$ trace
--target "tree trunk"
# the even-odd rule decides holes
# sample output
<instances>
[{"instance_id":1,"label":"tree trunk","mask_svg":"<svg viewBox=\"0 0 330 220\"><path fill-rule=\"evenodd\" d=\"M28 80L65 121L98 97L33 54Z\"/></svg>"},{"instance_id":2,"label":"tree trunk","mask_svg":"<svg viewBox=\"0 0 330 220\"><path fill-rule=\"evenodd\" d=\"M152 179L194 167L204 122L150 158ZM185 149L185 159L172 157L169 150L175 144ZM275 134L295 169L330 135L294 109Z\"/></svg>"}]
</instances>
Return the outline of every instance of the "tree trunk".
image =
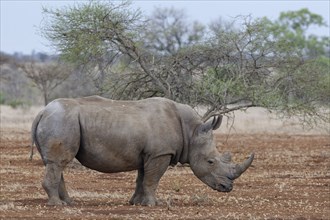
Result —
<instances>
[{"instance_id":1,"label":"tree trunk","mask_svg":"<svg viewBox=\"0 0 330 220\"><path fill-rule=\"evenodd\" d=\"M44 103L45 107L47 105L49 101L48 98L48 94L47 90L45 90L43 91Z\"/></svg>"}]
</instances>

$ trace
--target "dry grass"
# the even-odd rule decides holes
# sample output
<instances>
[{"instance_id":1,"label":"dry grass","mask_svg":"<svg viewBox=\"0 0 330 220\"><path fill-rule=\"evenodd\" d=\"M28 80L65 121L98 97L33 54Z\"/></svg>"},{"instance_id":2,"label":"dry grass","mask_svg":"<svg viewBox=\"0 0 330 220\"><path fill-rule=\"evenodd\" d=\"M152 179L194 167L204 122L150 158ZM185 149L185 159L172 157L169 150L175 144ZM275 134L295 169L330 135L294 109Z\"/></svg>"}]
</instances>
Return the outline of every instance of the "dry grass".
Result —
<instances>
[{"instance_id":1,"label":"dry grass","mask_svg":"<svg viewBox=\"0 0 330 220\"><path fill-rule=\"evenodd\" d=\"M263 108L256 107L254 108L250 108L245 111L236 111L234 116L233 114L229 117L225 117L220 128L217 132L227 134L227 133L238 134L277 134L296 135L300 134L307 135L324 135L329 134L330 130L329 126L322 123L312 129L307 127L302 126L297 118L283 119L278 118L275 113L272 113Z\"/></svg>"},{"instance_id":2,"label":"dry grass","mask_svg":"<svg viewBox=\"0 0 330 220\"><path fill-rule=\"evenodd\" d=\"M34 106L27 108L19 108L15 109L9 106L1 105L0 108L0 120L1 122L0 127L3 128L13 128L21 130L30 130L31 125L34 118L43 107L39 106Z\"/></svg>"},{"instance_id":3,"label":"dry grass","mask_svg":"<svg viewBox=\"0 0 330 220\"><path fill-rule=\"evenodd\" d=\"M227 133L236 134L246 133L249 134L286 134L295 135L299 134L310 135L324 135L329 134L330 131L328 126L321 126L310 129L304 128L297 119L291 118L293 119L282 120L278 119L274 113L271 113L265 109L261 108L251 108L245 111L235 111L234 124L232 118L225 117L221 127L216 133L229 134ZM9 106L2 106L0 108L1 118L0 116L1 123L0 127L7 128L13 128L25 131L29 131L34 118L43 107L39 106L35 106L23 109L22 108L14 109Z\"/></svg>"}]
</instances>

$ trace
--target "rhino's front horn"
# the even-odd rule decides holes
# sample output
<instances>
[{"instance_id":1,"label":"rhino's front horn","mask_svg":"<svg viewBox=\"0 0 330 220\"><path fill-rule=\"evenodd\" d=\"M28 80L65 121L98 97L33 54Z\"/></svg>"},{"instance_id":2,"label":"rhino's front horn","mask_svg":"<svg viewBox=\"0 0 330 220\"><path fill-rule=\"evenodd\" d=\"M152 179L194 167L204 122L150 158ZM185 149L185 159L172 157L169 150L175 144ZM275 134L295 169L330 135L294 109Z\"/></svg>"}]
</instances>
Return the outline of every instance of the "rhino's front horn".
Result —
<instances>
[{"instance_id":1,"label":"rhino's front horn","mask_svg":"<svg viewBox=\"0 0 330 220\"><path fill-rule=\"evenodd\" d=\"M233 175L233 179L234 179L238 178L241 174L247 170L252 163L252 162L254 158L254 153L253 153L249 156L250 157L243 162L244 163L238 164L236 165L235 169L235 173Z\"/></svg>"}]
</instances>

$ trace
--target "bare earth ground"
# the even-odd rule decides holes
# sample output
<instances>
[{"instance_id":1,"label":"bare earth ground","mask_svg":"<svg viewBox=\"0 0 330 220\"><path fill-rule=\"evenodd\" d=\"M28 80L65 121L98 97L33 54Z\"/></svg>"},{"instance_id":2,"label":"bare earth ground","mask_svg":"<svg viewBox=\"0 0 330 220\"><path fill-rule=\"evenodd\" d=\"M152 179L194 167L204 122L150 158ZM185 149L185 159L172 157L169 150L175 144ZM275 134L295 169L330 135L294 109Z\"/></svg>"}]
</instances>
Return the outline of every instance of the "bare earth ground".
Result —
<instances>
[{"instance_id":1,"label":"bare earth ground","mask_svg":"<svg viewBox=\"0 0 330 220\"><path fill-rule=\"evenodd\" d=\"M28 160L30 145L29 126L39 107L28 110L15 110L1 106L0 166L1 189L0 198L0 219L52 219L56 218L63 219L301 219L330 219L330 136L326 133L312 131L306 132L283 124L273 125L270 120L268 124L262 126L253 118L259 114L242 117L236 130L229 135L224 131L215 135L220 152L232 151L234 161L241 161L251 152L255 152L256 156L252 167L247 170L235 183L234 190L229 193L220 193L212 190L195 177L189 167L179 166L169 169L162 178L157 191L158 198L165 202L163 206L153 207L132 206L127 203L134 190L136 172L131 172L112 174L104 174L84 168L77 162L73 162L64 172L69 194L74 198L75 202L74 206L54 207L46 205L47 199L46 194L42 188L41 183L44 173L44 168L39 155L35 155L33 161ZM274 131L274 126L289 130L289 134ZM242 128L246 130L245 134L240 133Z\"/></svg>"}]
</instances>

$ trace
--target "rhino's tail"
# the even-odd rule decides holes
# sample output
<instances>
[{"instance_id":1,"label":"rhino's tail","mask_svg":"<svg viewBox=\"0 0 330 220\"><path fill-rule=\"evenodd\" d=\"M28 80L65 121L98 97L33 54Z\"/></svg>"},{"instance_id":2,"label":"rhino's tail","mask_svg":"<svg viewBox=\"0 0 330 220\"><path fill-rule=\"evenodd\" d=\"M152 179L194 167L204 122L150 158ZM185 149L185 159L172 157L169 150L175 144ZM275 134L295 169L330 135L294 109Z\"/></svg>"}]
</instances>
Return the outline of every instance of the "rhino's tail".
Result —
<instances>
[{"instance_id":1,"label":"rhino's tail","mask_svg":"<svg viewBox=\"0 0 330 220\"><path fill-rule=\"evenodd\" d=\"M43 115L43 111L42 111L40 112L39 113L34 120L32 124L31 131L31 141L32 139L30 154L29 160L31 161L33 157L34 153L34 146L35 144L37 148L40 153L40 147L37 140L36 135L37 128L40 121Z\"/></svg>"}]
</instances>

